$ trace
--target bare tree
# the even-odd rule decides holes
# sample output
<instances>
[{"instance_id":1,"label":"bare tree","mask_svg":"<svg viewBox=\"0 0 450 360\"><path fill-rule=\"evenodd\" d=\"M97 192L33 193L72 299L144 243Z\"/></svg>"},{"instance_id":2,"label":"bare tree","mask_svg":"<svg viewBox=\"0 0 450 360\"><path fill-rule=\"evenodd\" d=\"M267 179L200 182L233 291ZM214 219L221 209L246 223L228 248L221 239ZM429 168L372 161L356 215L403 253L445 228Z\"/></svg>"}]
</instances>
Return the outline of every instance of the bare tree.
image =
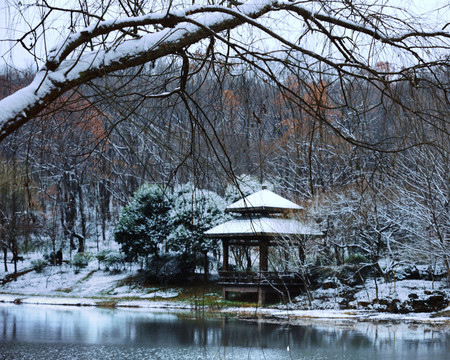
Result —
<instances>
[{"instance_id":1,"label":"bare tree","mask_svg":"<svg viewBox=\"0 0 450 360\"><path fill-rule=\"evenodd\" d=\"M2 144L28 126L40 132L29 135L28 144L45 134L54 139L50 145L41 137L43 153L71 144L70 159L91 155L90 163L82 159L93 177L86 179L77 161L66 169L60 166L69 159L58 159L54 177L60 177L67 203L62 222L73 233L77 210L80 218L88 186L95 188L104 238L111 198L125 205L129 195L144 181L205 183L210 188L236 181L236 173L249 172L258 176L259 180L274 179L299 199L316 197L322 212L327 212L338 231L325 239L318 247L337 264L344 264L346 256L357 250L371 256L373 263L384 256L401 252L403 238L399 235L407 225L400 210L404 198L414 204L423 224L431 221L433 232L424 225L420 231L421 240L427 239L427 249L448 266L448 195L447 182L449 130L449 61L450 35L445 21L429 22L402 8L390 6L380 1L319 0L315 1L209 1L82 0L65 5L47 0L28 4L14 0L6 0L11 9L9 23L20 24L21 34L8 41L12 55L15 47L23 47L34 58L37 68L35 78L27 86L11 87L0 102L0 140ZM69 106L74 93L103 113L101 126L92 138L79 135L93 123L89 116L71 129L71 122L79 117ZM67 122L53 123L57 113L67 113ZM64 133L46 132L54 126ZM422 246L406 242L411 250ZM218 181L212 185L212 174Z\"/></svg>"},{"instance_id":2,"label":"bare tree","mask_svg":"<svg viewBox=\"0 0 450 360\"><path fill-rule=\"evenodd\" d=\"M28 20L29 26L13 44L21 44L42 64L31 84L0 101L0 140L43 112L47 106L67 91L123 69L142 66L160 59L173 63L179 73L165 84L163 91L152 96L179 96L186 105L192 105L190 94L186 90L186 85L198 69L190 65L202 49L202 66L212 71L223 66L243 71L248 65L255 71L255 75L268 79L284 93L293 103L312 115L347 141L362 146L380 149L383 144L344 131L340 125L327 118L322 110L285 85L283 78L291 73L303 72L316 81L326 74L339 84L340 100L330 106L337 108L347 104L347 85L356 79L369 83L379 89L382 96L401 106L406 112L414 110L399 102L391 87L397 82L407 80L419 86L424 82L447 91L446 84L435 75L438 70L447 66L450 35L444 27L426 29L424 23L414 22L406 10L368 2L328 1L297 2L291 1L248 1L243 4L232 1L210 1L192 5L174 1L158 3L122 1L79 2L60 7L48 1L27 5L11 0L7 0L14 14L24 21L34 9L42 16L37 23ZM62 39L58 45L47 43L49 30L59 15L68 20L67 29L60 29ZM391 67L376 67L378 61L400 57L402 62ZM447 133L447 128L433 121L434 126ZM40 43L48 51L41 54L37 47ZM424 70L432 75L426 79L420 77Z\"/></svg>"},{"instance_id":3,"label":"bare tree","mask_svg":"<svg viewBox=\"0 0 450 360\"><path fill-rule=\"evenodd\" d=\"M450 279L450 215L449 206L450 192L449 163L448 159L442 159L442 156L446 157L446 153L420 148L416 148L403 156L399 163L397 176L390 178L390 199L395 211L388 217L390 222L394 224L409 236L393 239L393 245L401 251L403 260L416 261L420 259L424 262L437 262L445 267L448 276Z\"/></svg>"}]
</instances>

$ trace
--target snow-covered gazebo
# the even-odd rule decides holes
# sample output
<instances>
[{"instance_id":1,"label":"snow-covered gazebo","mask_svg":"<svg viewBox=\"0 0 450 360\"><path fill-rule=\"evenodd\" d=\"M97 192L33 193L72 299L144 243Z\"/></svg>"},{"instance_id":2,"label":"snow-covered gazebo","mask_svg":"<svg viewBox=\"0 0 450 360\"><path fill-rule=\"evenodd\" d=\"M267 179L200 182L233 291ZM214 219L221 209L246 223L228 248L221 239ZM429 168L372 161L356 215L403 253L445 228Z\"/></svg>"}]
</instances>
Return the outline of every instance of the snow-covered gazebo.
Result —
<instances>
[{"instance_id":1,"label":"snow-covered gazebo","mask_svg":"<svg viewBox=\"0 0 450 360\"><path fill-rule=\"evenodd\" d=\"M277 246L286 241L297 246L299 259L303 259L304 255L301 239L307 236L319 236L323 235L321 231L300 222L295 215L302 211L302 207L266 189L263 189L228 206L225 211L240 214L236 218L212 228L204 233L205 237L220 239L223 245L223 270L219 272L220 278L220 283L223 287L223 298L226 299L229 292L258 292L258 303L264 305L266 293L277 288L290 289L303 287L303 283L300 277L294 272L284 273L269 271L268 262L269 246ZM234 245L248 247L259 247L259 272L243 271L231 271L229 264L229 248Z\"/></svg>"}]
</instances>

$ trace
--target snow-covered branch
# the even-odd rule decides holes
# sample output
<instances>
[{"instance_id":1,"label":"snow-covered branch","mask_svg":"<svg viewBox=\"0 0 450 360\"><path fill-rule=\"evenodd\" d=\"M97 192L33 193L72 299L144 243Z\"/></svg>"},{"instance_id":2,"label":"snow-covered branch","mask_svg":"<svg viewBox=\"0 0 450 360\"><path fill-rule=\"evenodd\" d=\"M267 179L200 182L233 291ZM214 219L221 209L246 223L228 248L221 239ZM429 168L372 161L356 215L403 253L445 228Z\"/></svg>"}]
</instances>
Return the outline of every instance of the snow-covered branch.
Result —
<instances>
[{"instance_id":1,"label":"snow-covered branch","mask_svg":"<svg viewBox=\"0 0 450 360\"><path fill-rule=\"evenodd\" d=\"M210 36L210 32L206 28L218 32L230 29L242 24L243 20L220 13L195 20L198 22L202 20L203 28L190 24L183 15L177 15L162 14L147 16L140 18L130 18L120 21L105 21L72 35L58 48L51 50L47 63L37 74L33 82L0 102L0 141L32 118L36 116L48 105L68 90L112 72L140 65L173 54ZM111 44L105 49L83 54L67 59L74 50L94 37L132 26L148 25L159 24L166 27L159 31L143 35L137 39L129 39L118 45ZM271 10L270 2L266 2L258 6L246 6L243 10L247 10L246 16L257 18ZM194 9L190 8L184 14L189 14Z\"/></svg>"},{"instance_id":2,"label":"snow-covered branch","mask_svg":"<svg viewBox=\"0 0 450 360\"><path fill-rule=\"evenodd\" d=\"M371 13L369 8L362 4L359 18L336 9L336 13L316 11L322 2L316 1L304 5L290 1L252 0L234 7L211 5L198 5L188 6L183 9L175 8L146 14L139 16L127 16L106 20L100 17L91 16L92 24L71 34L59 45L51 48L42 67L31 84L0 101L0 141L34 117L38 116L45 108L67 91L114 72L137 66L173 55L179 55L184 49L216 34L219 40L223 39L218 33L231 30L245 23L269 36L271 42L279 44L278 52L289 54L294 50L304 56L312 58L333 68L340 74L363 76L369 81L382 81L387 69L373 69L369 61L363 61L365 55L355 42L359 38L366 37L363 43L376 42L382 46L386 45L409 54L423 65L426 61L418 49L426 53L426 49L438 49L437 53L448 48L450 36L445 30L425 31L406 26L399 30L400 20L396 22L389 16L383 24L383 13ZM338 55L331 59L323 54L321 50L313 50L297 45L297 40L303 36L301 30L298 35L289 40L285 33L274 31L276 19L280 11L303 22L308 34L319 33L317 40L331 42ZM433 65L441 65L445 59L438 54L428 62ZM371 20L376 15L380 17L382 26L376 27ZM259 21L266 15L272 16L271 21ZM243 46L248 46L251 54L251 42ZM185 75L180 81L187 81ZM50 11L55 11L48 5Z\"/></svg>"}]
</instances>

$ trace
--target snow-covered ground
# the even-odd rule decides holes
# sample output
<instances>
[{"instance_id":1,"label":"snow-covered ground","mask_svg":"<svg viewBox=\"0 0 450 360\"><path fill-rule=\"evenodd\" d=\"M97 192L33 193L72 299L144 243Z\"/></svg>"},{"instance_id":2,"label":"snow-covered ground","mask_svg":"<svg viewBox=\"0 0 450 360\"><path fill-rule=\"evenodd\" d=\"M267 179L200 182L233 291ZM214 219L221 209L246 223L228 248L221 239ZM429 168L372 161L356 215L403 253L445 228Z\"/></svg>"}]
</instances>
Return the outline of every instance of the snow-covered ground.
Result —
<instances>
[{"instance_id":1,"label":"snow-covered ground","mask_svg":"<svg viewBox=\"0 0 450 360\"><path fill-rule=\"evenodd\" d=\"M353 296L353 300L348 302L348 308L356 308L366 307L368 303L373 303L383 299L388 300L395 300L402 303L413 299L422 300L427 298L430 294L437 293L446 294L450 299L450 289L445 281L409 280L394 281L387 283L382 279L377 279L377 284L370 278L365 284L353 289L347 286L340 285L336 287L326 289L322 288L316 289L310 293L313 299L311 304L306 294L300 296L295 299L295 302L304 307L309 307L315 309L339 309L342 303L349 292L354 292Z\"/></svg>"},{"instance_id":2,"label":"snow-covered ground","mask_svg":"<svg viewBox=\"0 0 450 360\"><path fill-rule=\"evenodd\" d=\"M386 298L397 299L400 301L408 301L412 294L416 294L419 299L423 298L427 292L440 291L446 292L449 290L446 286L444 282L438 281L434 282L425 280L403 280L399 281L395 281L387 283L383 281L379 281L378 286L378 298ZM377 293L375 282L372 280L366 282L365 287L355 294L355 301L350 304L357 306L358 303L365 302L372 302L376 297L376 291Z\"/></svg>"},{"instance_id":3,"label":"snow-covered ground","mask_svg":"<svg viewBox=\"0 0 450 360\"><path fill-rule=\"evenodd\" d=\"M176 290L172 289L166 292L159 288L141 288L131 284L129 286L125 284L127 278L136 274L136 268L127 268L116 274L100 269L97 261L91 261L87 267L76 271L76 268L65 263L60 266L46 266L40 274L33 270L23 275L19 276L16 281L13 280L0 287L0 293L7 293L21 295L46 296L50 297L109 298L129 298L133 297L142 298L161 298L165 299L175 297L179 294ZM29 258L19 263L19 272L25 270L31 270L32 266L31 262L34 258ZM11 273L5 273L3 270L0 274L0 279ZM10 270L13 270L10 264Z\"/></svg>"},{"instance_id":4,"label":"snow-covered ground","mask_svg":"<svg viewBox=\"0 0 450 360\"><path fill-rule=\"evenodd\" d=\"M192 309L196 307L195 302L179 299L182 289L178 288L142 287L126 280L136 274L136 269L126 269L116 275L99 268L98 261L91 261L89 266L79 271L67 264L60 266L47 266L40 274L33 270L30 257L19 263L19 271L32 270L0 287L0 302L38 304L90 306L105 305L109 302L118 307ZM232 307L221 308L222 312L235 313L245 316L260 316L281 319L303 319L307 318L322 319L342 319L375 320L425 322L441 323L450 326L450 317L432 317L432 313L393 314L374 311L383 309L368 306L363 309L359 304L372 302L376 296L375 282L371 280L366 283L364 287L354 294L354 300L348 304L352 310L340 310L340 305L342 288L319 289L311 293L314 299L311 304L303 296L296 298L290 305L274 305L264 308L248 307L244 308ZM411 298L411 293L420 298L433 291L448 292L449 290L443 282L434 282L422 280L405 280L389 283L378 282L378 299L390 298L405 301ZM7 275L2 266L0 281ZM8 263L10 272L14 268ZM450 312L450 306L445 311Z\"/></svg>"}]
</instances>

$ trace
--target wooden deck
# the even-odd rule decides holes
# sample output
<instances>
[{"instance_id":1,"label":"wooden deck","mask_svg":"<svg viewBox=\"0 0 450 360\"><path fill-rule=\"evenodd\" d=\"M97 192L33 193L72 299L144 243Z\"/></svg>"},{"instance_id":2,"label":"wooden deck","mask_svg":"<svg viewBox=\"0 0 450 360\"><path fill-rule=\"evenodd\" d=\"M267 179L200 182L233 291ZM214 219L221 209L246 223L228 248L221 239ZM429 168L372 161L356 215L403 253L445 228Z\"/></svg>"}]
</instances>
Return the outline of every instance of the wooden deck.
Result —
<instances>
[{"instance_id":1,"label":"wooden deck","mask_svg":"<svg viewBox=\"0 0 450 360\"><path fill-rule=\"evenodd\" d=\"M219 284L224 285L238 285L259 286L263 285L274 286L280 285L291 286L302 286L303 282L298 274L293 272L250 272L228 271L219 271L220 281L219 279Z\"/></svg>"},{"instance_id":2,"label":"wooden deck","mask_svg":"<svg viewBox=\"0 0 450 360\"><path fill-rule=\"evenodd\" d=\"M219 271L219 284L222 285L223 299L226 300L229 292L246 293L258 293L258 305L264 306L266 295L268 293L285 293L288 291L298 292L299 290L303 289L304 283L298 274L293 272L249 272L227 271Z\"/></svg>"}]
</instances>

